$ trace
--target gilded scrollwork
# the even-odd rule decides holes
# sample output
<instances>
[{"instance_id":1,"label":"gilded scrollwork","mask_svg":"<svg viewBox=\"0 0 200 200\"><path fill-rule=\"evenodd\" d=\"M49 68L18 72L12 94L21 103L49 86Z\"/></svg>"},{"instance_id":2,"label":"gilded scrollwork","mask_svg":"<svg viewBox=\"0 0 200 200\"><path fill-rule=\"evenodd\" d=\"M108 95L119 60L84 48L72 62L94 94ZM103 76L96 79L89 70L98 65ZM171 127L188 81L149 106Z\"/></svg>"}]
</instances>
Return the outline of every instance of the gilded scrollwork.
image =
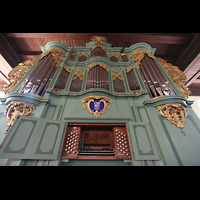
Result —
<instances>
[{"instance_id":1,"label":"gilded scrollwork","mask_svg":"<svg viewBox=\"0 0 200 200\"><path fill-rule=\"evenodd\" d=\"M152 53L147 50L137 50L139 51L135 51L132 55L133 58L137 60L136 61L135 63L138 69L141 68L139 66L142 59L143 59L144 55L145 54L146 54L153 59L154 59L152 55L150 54Z\"/></svg>"},{"instance_id":2,"label":"gilded scrollwork","mask_svg":"<svg viewBox=\"0 0 200 200\"><path fill-rule=\"evenodd\" d=\"M186 88L184 84L187 83L187 78L185 74L176 66L174 66L170 63L168 63L164 60L158 57L156 57L156 58L160 64L164 69L170 77L182 94L184 96L188 98L188 97L191 93L191 91L187 88Z\"/></svg>"},{"instance_id":3,"label":"gilded scrollwork","mask_svg":"<svg viewBox=\"0 0 200 200\"><path fill-rule=\"evenodd\" d=\"M72 80L76 80L78 78L81 80L83 80L84 76L84 74L74 74L73 78L72 79Z\"/></svg>"},{"instance_id":4,"label":"gilded scrollwork","mask_svg":"<svg viewBox=\"0 0 200 200\"><path fill-rule=\"evenodd\" d=\"M117 78L122 81L123 81L123 77L120 73L119 75L112 75L112 79L113 81Z\"/></svg>"},{"instance_id":5,"label":"gilded scrollwork","mask_svg":"<svg viewBox=\"0 0 200 200\"><path fill-rule=\"evenodd\" d=\"M16 116L23 115L28 115L32 112L36 105L27 103L26 102L18 101L13 101L7 105L5 111L5 115L8 128L6 129L5 133L7 133L7 132L12 124L13 124L14 120L18 117Z\"/></svg>"},{"instance_id":6,"label":"gilded scrollwork","mask_svg":"<svg viewBox=\"0 0 200 200\"><path fill-rule=\"evenodd\" d=\"M6 94L10 93L14 88L20 80L32 66L35 62L38 59L39 55L37 55L33 57L28 60L24 61L25 62L20 63L10 71L8 75L8 79L10 83L4 86L2 89L5 93Z\"/></svg>"},{"instance_id":7,"label":"gilded scrollwork","mask_svg":"<svg viewBox=\"0 0 200 200\"><path fill-rule=\"evenodd\" d=\"M41 59L45 56L49 54L51 52L52 52L52 56L53 56L56 62L56 67L60 67L59 66L61 62L61 59L59 58L63 58L65 54L65 52L59 49L55 48L51 48L45 51L45 52L40 59Z\"/></svg>"},{"instance_id":8,"label":"gilded scrollwork","mask_svg":"<svg viewBox=\"0 0 200 200\"><path fill-rule=\"evenodd\" d=\"M173 104L168 104L160 106L157 106L157 108L161 115L162 115L168 120L172 123L174 124L179 128L181 128L181 133L182 131L183 135L186 135L184 130L183 130L185 122L185 117L187 117L187 113L185 108L181 104L175 103Z\"/></svg>"}]
</instances>

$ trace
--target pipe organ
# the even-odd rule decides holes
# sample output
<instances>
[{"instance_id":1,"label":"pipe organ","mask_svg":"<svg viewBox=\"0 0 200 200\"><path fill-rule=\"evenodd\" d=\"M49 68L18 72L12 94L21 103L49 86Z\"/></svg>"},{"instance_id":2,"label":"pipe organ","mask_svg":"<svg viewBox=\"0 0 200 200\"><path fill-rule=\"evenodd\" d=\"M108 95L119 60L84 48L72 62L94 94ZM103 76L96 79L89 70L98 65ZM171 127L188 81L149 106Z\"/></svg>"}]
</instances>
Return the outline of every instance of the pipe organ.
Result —
<instances>
[{"instance_id":1,"label":"pipe organ","mask_svg":"<svg viewBox=\"0 0 200 200\"><path fill-rule=\"evenodd\" d=\"M112 165L132 166L137 165L145 166L152 165L156 166L165 165L199 165L200 141L200 133L199 120L191 107L192 102L187 99L190 92L183 84L185 80L176 77L186 77L178 68L160 58L154 56L155 49L144 43L135 44L128 48L114 47L107 43L105 37L95 36L84 47L75 47L75 51L70 47L55 41L49 43L42 47L43 53L40 55L20 64L10 72L11 83L2 88L6 94L5 98L1 99L0 112L0 122L1 126L0 139L0 165L11 165L15 163L19 165Z\"/></svg>"}]
</instances>

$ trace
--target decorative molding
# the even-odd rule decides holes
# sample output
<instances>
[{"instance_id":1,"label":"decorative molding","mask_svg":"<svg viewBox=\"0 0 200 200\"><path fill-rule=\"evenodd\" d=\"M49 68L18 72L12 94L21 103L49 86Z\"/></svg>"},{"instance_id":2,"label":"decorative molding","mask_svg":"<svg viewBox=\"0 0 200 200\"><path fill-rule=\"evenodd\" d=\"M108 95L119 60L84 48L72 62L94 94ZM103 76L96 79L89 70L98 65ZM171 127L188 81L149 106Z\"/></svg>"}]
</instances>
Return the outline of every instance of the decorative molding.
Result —
<instances>
[{"instance_id":1,"label":"decorative molding","mask_svg":"<svg viewBox=\"0 0 200 200\"><path fill-rule=\"evenodd\" d=\"M144 55L145 54L146 54L153 59L154 59L153 56L152 56L150 51L146 50L139 50L135 51L133 54L132 52L132 57L137 60L136 61L135 63L138 69L141 68L139 66L142 59L143 59Z\"/></svg>"},{"instance_id":2,"label":"decorative molding","mask_svg":"<svg viewBox=\"0 0 200 200\"><path fill-rule=\"evenodd\" d=\"M59 66L61 62L61 58L63 58L65 54L65 52L59 49L55 48L51 48L45 51L45 52L40 59L40 60L45 56L49 54L51 52L52 52L52 56L53 56L56 62L56 67L60 67Z\"/></svg>"},{"instance_id":3,"label":"decorative molding","mask_svg":"<svg viewBox=\"0 0 200 200\"><path fill-rule=\"evenodd\" d=\"M27 103L22 101L13 101L7 105L5 109L6 120L8 128L6 129L5 133L7 133L7 132L12 124L13 124L14 120L18 117L16 116L23 115L28 115L32 112L36 105Z\"/></svg>"},{"instance_id":4,"label":"decorative molding","mask_svg":"<svg viewBox=\"0 0 200 200\"><path fill-rule=\"evenodd\" d=\"M10 71L8 75L8 79L10 83L6 85L2 88L5 93L6 94L10 93L21 79L32 66L38 58L41 55L37 55L33 57L28 60L24 61L25 62L20 63Z\"/></svg>"},{"instance_id":5,"label":"decorative molding","mask_svg":"<svg viewBox=\"0 0 200 200\"><path fill-rule=\"evenodd\" d=\"M160 64L164 69L170 77L182 94L184 96L188 98L188 97L191 93L191 91L186 87L185 86L186 82L187 84L187 78L185 74L176 66L174 66L170 63L168 63L164 60L158 57L156 57L156 58Z\"/></svg>"},{"instance_id":6,"label":"decorative molding","mask_svg":"<svg viewBox=\"0 0 200 200\"><path fill-rule=\"evenodd\" d=\"M91 40L95 40L97 41L93 44L101 45L99 44L103 44L105 43L101 40L107 41L107 38L103 36L95 36L91 37Z\"/></svg>"},{"instance_id":7,"label":"decorative molding","mask_svg":"<svg viewBox=\"0 0 200 200\"><path fill-rule=\"evenodd\" d=\"M111 106L112 102L113 99L107 98L109 97L95 95L93 96L89 96L82 99L81 98L82 102L82 103L85 108L89 113L93 114L94 117L99 117L101 113L102 114L105 113L108 109ZM90 103L91 103L95 104L93 105L94 109L91 109L92 107ZM101 103L102 101L102 105Z\"/></svg>"},{"instance_id":8,"label":"decorative molding","mask_svg":"<svg viewBox=\"0 0 200 200\"><path fill-rule=\"evenodd\" d=\"M95 66L98 65L102 67L108 72L108 68L105 64L99 63L93 63L95 64L91 64L88 68L88 73L90 70L91 69Z\"/></svg>"},{"instance_id":9,"label":"decorative molding","mask_svg":"<svg viewBox=\"0 0 200 200\"><path fill-rule=\"evenodd\" d=\"M161 106L157 106L157 108L161 115L162 115L167 118L164 118L168 120L172 123L176 125L177 125L178 128L181 128L181 131L183 135L186 135L184 130L183 130L185 122L185 117L187 117L187 110L181 104L175 103L173 104L166 104Z\"/></svg>"}]
</instances>

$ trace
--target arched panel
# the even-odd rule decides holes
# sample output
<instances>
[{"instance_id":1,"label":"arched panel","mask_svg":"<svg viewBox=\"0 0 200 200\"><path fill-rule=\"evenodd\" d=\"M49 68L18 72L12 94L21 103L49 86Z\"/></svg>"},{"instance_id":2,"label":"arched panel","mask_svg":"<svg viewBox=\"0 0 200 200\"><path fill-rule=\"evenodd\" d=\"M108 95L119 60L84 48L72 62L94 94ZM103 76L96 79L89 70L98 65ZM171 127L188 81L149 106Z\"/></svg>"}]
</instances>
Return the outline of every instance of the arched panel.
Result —
<instances>
[{"instance_id":1,"label":"arched panel","mask_svg":"<svg viewBox=\"0 0 200 200\"><path fill-rule=\"evenodd\" d=\"M88 76L86 85L86 89L95 88L100 88L109 90L109 86L108 71L108 67L102 64L97 63L97 64L90 65L88 68Z\"/></svg>"},{"instance_id":2,"label":"arched panel","mask_svg":"<svg viewBox=\"0 0 200 200\"><path fill-rule=\"evenodd\" d=\"M106 50L105 47L101 46L97 45L99 46L95 46L91 49L91 53L90 58L96 57L100 57L107 58L106 54Z\"/></svg>"}]
</instances>

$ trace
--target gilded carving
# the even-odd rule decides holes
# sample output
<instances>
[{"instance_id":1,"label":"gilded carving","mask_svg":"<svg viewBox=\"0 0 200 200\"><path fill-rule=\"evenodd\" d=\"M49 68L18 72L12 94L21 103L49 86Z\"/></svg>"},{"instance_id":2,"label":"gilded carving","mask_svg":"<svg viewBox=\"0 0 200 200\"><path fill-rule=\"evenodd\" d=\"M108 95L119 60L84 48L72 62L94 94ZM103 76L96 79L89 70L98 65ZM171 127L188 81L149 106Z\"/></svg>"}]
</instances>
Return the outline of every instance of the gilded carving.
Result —
<instances>
[{"instance_id":1,"label":"gilded carving","mask_svg":"<svg viewBox=\"0 0 200 200\"><path fill-rule=\"evenodd\" d=\"M13 101L7 105L5 110L6 120L8 128L6 129L5 133L7 133L7 132L12 124L13 124L14 120L18 117L16 116L23 115L28 115L32 112L36 105L27 103L26 102L18 101Z\"/></svg>"},{"instance_id":2,"label":"gilded carving","mask_svg":"<svg viewBox=\"0 0 200 200\"><path fill-rule=\"evenodd\" d=\"M185 122L185 117L187 117L187 113L185 108L181 104L175 103L173 104L168 104L160 106L157 106L157 108L161 115L162 115L168 120L172 123L174 124L179 128L181 128L181 133L182 131L183 135L186 135L184 130L183 130Z\"/></svg>"},{"instance_id":3,"label":"gilded carving","mask_svg":"<svg viewBox=\"0 0 200 200\"><path fill-rule=\"evenodd\" d=\"M130 59L130 58L128 54L126 53L120 53L121 57L122 56L126 55L128 59L129 61Z\"/></svg>"},{"instance_id":4,"label":"gilded carving","mask_svg":"<svg viewBox=\"0 0 200 200\"><path fill-rule=\"evenodd\" d=\"M131 93L137 94L141 92L143 90L141 89L137 90L131 90Z\"/></svg>"},{"instance_id":5,"label":"gilded carving","mask_svg":"<svg viewBox=\"0 0 200 200\"><path fill-rule=\"evenodd\" d=\"M68 66L63 65L63 67L66 71L70 73L72 69L73 68L66 67Z\"/></svg>"},{"instance_id":6,"label":"gilded carving","mask_svg":"<svg viewBox=\"0 0 200 200\"><path fill-rule=\"evenodd\" d=\"M38 58L40 56L38 55L37 55L33 57L28 60L21 63L20 63L10 71L8 75L8 79L10 83L4 86L2 89L5 93L6 94L10 93L12 91L19 81L26 73L32 66Z\"/></svg>"},{"instance_id":7,"label":"gilded carving","mask_svg":"<svg viewBox=\"0 0 200 200\"><path fill-rule=\"evenodd\" d=\"M101 114L105 113L108 109L111 106L112 102L113 99L107 98L109 97L95 95L93 96L89 96L82 99L81 98L82 102L82 103L85 108L89 113L93 114L94 117L99 117L100 115ZM90 104L92 101L94 104L94 110L92 110ZM103 109L100 109L100 103L102 102L104 106L103 105ZM99 100L97 103L96 100Z\"/></svg>"},{"instance_id":8,"label":"gilded carving","mask_svg":"<svg viewBox=\"0 0 200 200\"><path fill-rule=\"evenodd\" d=\"M81 80L83 80L84 76L84 74L74 74L73 78L72 79L72 80L76 80L78 78Z\"/></svg>"},{"instance_id":9,"label":"gilded carving","mask_svg":"<svg viewBox=\"0 0 200 200\"><path fill-rule=\"evenodd\" d=\"M125 73L129 73L133 68L133 66L129 67L131 68L125 68Z\"/></svg>"},{"instance_id":10,"label":"gilded carving","mask_svg":"<svg viewBox=\"0 0 200 200\"><path fill-rule=\"evenodd\" d=\"M87 57L88 55L88 53L82 53L78 56L80 57L84 56Z\"/></svg>"},{"instance_id":11,"label":"gilded carving","mask_svg":"<svg viewBox=\"0 0 200 200\"><path fill-rule=\"evenodd\" d=\"M77 69L76 72L81 73L83 72L83 69Z\"/></svg>"},{"instance_id":12,"label":"gilded carving","mask_svg":"<svg viewBox=\"0 0 200 200\"><path fill-rule=\"evenodd\" d=\"M104 44L105 43L101 40L107 41L107 38L103 36L94 36L90 38L92 39L90 40L96 40L95 44L100 45L100 44Z\"/></svg>"},{"instance_id":13,"label":"gilded carving","mask_svg":"<svg viewBox=\"0 0 200 200\"><path fill-rule=\"evenodd\" d=\"M106 53L107 51L105 47L100 45L95 45L97 46L93 46L90 51L91 51L97 47L98 47L102 48Z\"/></svg>"},{"instance_id":14,"label":"gilded carving","mask_svg":"<svg viewBox=\"0 0 200 200\"><path fill-rule=\"evenodd\" d=\"M60 67L59 66L61 62L61 59L59 58L63 58L65 54L66 53L61 50L56 48L49 48L51 49L46 50L44 54L42 55L41 59L45 56L49 54L51 52L52 52L52 56L53 56L56 62L56 67Z\"/></svg>"},{"instance_id":15,"label":"gilded carving","mask_svg":"<svg viewBox=\"0 0 200 200\"><path fill-rule=\"evenodd\" d=\"M112 79L113 81L117 78L122 81L123 81L123 76L121 75L112 75Z\"/></svg>"},{"instance_id":16,"label":"gilded carving","mask_svg":"<svg viewBox=\"0 0 200 200\"><path fill-rule=\"evenodd\" d=\"M109 54L109 57L115 56L114 57L118 58L118 55L116 54Z\"/></svg>"},{"instance_id":17,"label":"gilded carving","mask_svg":"<svg viewBox=\"0 0 200 200\"><path fill-rule=\"evenodd\" d=\"M97 65L101 66L102 67L108 72L108 68L105 64L99 63L93 63L95 64L91 64L88 68L88 73L90 70L91 69Z\"/></svg>"},{"instance_id":18,"label":"gilded carving","mask_svg":"<svg viewBox=\"0 0 200 200\"><path fill-rule=\"evenodd\" d=\"M119 73L121 71L118 69L114 69L113 72L115 73Z\"/></svg>"},{"instance_id":19,"label":"gilded carving","mask_svg":"<svg viewBox=\"0 0 200 200\"><path fill-rule=\"evenodd\" d=\"M167 73L175 84L182 94L184 96L188 98L188 97L191 93L191 91L187 88L186 88L184 84L187 83L187 78L185 74L176 66L174 66L170 63L168 63L164 60L158 57L156 57L161 66L162 66Z\"/></svg>"},{"instance_id":20,"label":"gilded carving","mask_svg":"<svg viewBox=\"0 0 200 200\"><path fill-rule=\"evenodd\" d=\"M137 50L139 51L135 51L132 55L133 58L137 60L136 61L135 63L138 69L141 68L139 66L142 59L143 59L144 55L145 54L146 54L153 59L154 59L152 55L150 54L152 53L147 50Z\"/></svg>"}]
</instances>

